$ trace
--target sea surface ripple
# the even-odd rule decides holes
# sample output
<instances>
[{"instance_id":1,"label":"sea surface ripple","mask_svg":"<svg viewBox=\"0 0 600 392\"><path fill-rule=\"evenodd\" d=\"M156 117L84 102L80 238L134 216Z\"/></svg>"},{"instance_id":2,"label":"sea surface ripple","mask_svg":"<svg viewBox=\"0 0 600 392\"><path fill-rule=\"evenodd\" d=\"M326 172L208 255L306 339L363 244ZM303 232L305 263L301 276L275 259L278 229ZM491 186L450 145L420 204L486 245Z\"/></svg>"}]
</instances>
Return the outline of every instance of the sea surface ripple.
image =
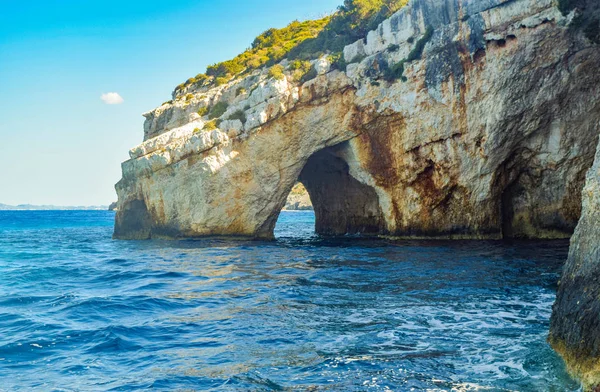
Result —
<instances>
[{"instance_id":1,"label":"sea surface ripple","mask_svg":"<svg viewBox=\"0 0 600 392\"><path fill-rule=\"evenodd\" d=\"M563 364L546 342L550 314L560 270L567 255L568 242L396 241L355 238L327 239L313 236L314 215L310 212L283 212L279 220L275 242L237 241L211 239L192 241L112 241L111 236L114 213L101 211L55 211L36 212L0 211L0 391L34 390L45 391L211 390L218 391L322 390L341 391L576 391L579 387L566 373Z\"/></svg>"}]
</instances>

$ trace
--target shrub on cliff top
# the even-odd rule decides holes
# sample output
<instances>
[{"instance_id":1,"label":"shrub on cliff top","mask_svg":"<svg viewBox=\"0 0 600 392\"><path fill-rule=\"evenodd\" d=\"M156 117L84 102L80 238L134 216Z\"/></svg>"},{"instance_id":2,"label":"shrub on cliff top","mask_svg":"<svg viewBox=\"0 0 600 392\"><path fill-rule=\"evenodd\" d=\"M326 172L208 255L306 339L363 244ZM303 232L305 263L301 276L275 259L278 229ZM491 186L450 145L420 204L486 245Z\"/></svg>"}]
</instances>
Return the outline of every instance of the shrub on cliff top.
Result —
<instances>
[{"instance_id":1,"label":"shrub on cliff top","mask_svg":"<svg viewBox=\"0 0 600 392\"><path fill-rule=\"evenodd\" d=\"M253 42L250 48L233 59L212 65L207 68L206 74L200 74L177 87L176 92L191 84L196 84L200 82L205 85L210 82L222 84L239 74L266 66L274 65L284 59L295 60L303 60L316 58L325 53L337 53L342 51L344 46L365 37L368 31L375 29L377 25L407 4L408 0L345 0L342 6L338 7L338 11L331 15L317 20L311 20L302 22L296 21L281 29L272 28L259 35Z\"/></svg>"},{"instance_id":2,"label":"shrub on cliff top","mask_svg":"<svg viewBox=\"0 0 600 392\"><path fill-rule=\"evenodd\" d=\"M326 17L318 20L311 20L303 22L295 21L284 28L278 29L271 28L255 38L250 48L233 59L224 62L211 65L207 68L206 75L217 78L231 78L245 71L256 69L266 65L273 65L285 58L289 51L303 41L316 37L329 21L330 17Z\"/></svg>"},{"instance_id":3,"label":"shrub on cliff top","mask_svg":"<svg viewBox=\"0 0 600 392\"><path fill-rule=\"evenodd\" d=\"M198 108L197 114L201 117L207 115L209 110L208 107L203 107L199 109Z\"/></svg>"},{"instance_id":4,"label":"shrub on cliff top","mask_svg":"<svg viewBox=\"0 0 600 392\"><path fill-rule=\"evenodd\" d=\"M219 86L228 83L230 79L226 77L217 77L216 79L215 77L214 84L215 86Z\"/></svg>"},{"instance_id":5,"label":"shrub on cliff top","mask_svg":"<svg viewBox=\"0 0 600 392\"><path fill-rule=\"evenodd\" d=\"M292 61L289 67L292 71L296 71L298 70L307 72L311 68L311 64L310 61L295 59L297 60Z\"/></svg>"},{"instance_id":6,"label":"shrub on cliff top","mask_svg":"<svg viewBox=\"0 0 600 392\"><path fill-rule=\"evenodd\" d=\"M201 87L206 85L213 81L208 76L204 74L199 74L195 76L197 77L189 78L186 82L179 85L175 88L175 92L180 91L184 89L188 86L194 85L197 86Z\"/></svg>"},{"instance_id":7,"label":"shrub on cliff top","mask_svg":"<svg viewBox=\"0 0 600 392\"><path fill-rule=\"evenodd\" d=\"M282 65L276 64L278 65L275 65L269 69L268 76L277 80L282 80L285 78L284 69Z\"/></svg>"},{"instance_id":8,"label":"shrub on cliff top","mask_svg":"<svg viewBox=\"0 0 600 392\"><path fill-rule=\"evenodd\" d=\"M311 70L312 64L308 61L299 60L297 59L292 62L289 67L292 71L292 79L295 81L299 81Z\"/></svg>"},{"instance_id":9,"label":"shrub on cliff top","mask_svg":"<svg viewBox=\"0 0 600 392\"><path fill-rule=\"evenodd\" d=\"M343 51L343 47L365 37L368 32L375 29L381 22L390 16L408 3L408 0L345 0L343 5L338 8L338 12L335 13L325 27L316 38L304 41L289 52L288 58L292 59L297 58L304 59L315 58L326 52L334 53Z\"/></svg>"},{"instance_id":10,"label":"shrub on cliff top","mask_svg":"<svg viewBox=\"0 0 600 392\"><path fill-rule=\"evenodd\" d=\"M220 124L220 122L218 119L214 119L204 124L203 129L205 131L211 131L217 129Z\"/></svg>"},{"instance_id":11,"label":"shrub on cliff top","mask_svg":"<svg viewBox=\"0 0 600 392\"><path fill-rule=\"evenodd\" d=\"M206 75L211 76L219 77L220 76L231 76L239 73L244 70L244 65L234 60L230 60L221 63L215 64L208 66L206 71Z\"/></svg>"}]
</instances>

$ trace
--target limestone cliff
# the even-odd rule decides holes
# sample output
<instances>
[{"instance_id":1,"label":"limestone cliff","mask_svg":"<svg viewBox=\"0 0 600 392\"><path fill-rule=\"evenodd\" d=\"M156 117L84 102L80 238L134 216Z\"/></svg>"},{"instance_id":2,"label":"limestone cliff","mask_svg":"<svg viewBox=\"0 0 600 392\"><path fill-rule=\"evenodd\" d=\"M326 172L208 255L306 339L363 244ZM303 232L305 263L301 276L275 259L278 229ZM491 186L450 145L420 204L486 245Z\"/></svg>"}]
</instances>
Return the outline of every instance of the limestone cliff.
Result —
<instances>
[{"instance_id":1,"label":"limestone cliff","mask_svg":"<svg viewBox=\"0 0 600 392\"><path fill-rule=\"evenodd\" d=\"M312 201L311 203L310 197L306 189L301 183L297 183L289 194L284 207L284 210L293 211L300 211L313 210Z\"/></svg>"},{"instance_id":2,"label":"limestone cliff","mask_svg":"<svg viewBox=\"0 0 600 392\"><path fill-rule=\"evenodd\" d=\"M554 347L565 359L572 373L580 377L588 389L600 386L600 284L598 280L600 276L600 147L599 145L594 165L587 175L587 182L583 192L583 214L572 239L569 257L560 283L551 323L550 341Z\"/></svg>"},{"instance_id":3,"label":"limestone cliff","mask_svg":"<svg viewBox=\"0 0 600 392\"><path fill-rule=\"evenodd\" d=\"M260 69L215 88L191 86L177 90L173 101L145 114L144 142L130 151L131 159L123 164L123 178L117 185L119 203L114 236L123 239L176 238L226 234L272 239L274 225L292 187L299 179L307 188L315 207L317 233L326 234L357 233L406 237L475 238L565 238L571 235L581 214L581 195L586 173L593 162L600 118L600 51L585 36L568 27L574 16L561 13L553 0L413 0L361 40L344 48L345 67L334 68L326 56L313 60L314 78L305 82L295 81L290 62L282 62L283 78Z\"/></svg>"}]
</instances>

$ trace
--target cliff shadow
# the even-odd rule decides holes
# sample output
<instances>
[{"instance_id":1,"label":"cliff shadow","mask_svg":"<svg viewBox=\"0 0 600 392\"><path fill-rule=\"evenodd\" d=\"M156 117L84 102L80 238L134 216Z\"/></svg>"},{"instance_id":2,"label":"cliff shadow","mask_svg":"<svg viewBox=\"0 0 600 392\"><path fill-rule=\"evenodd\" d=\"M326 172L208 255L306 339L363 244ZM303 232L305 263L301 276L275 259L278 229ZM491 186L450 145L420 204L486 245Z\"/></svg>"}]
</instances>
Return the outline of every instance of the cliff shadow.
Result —
<instances>
[{"instance_id":1,"label":"cliff shadow","mask_svg":"<svg viewBox=\"0 0 600 392\"><path fill-rule=\"evenodd\" d=\"M303 184L307 191L314 209L315 217L315 233L323 236L364 235L376 235L381 233L384 221L377 194L373 188L360 182L351 175L348 163L341 156L340 151L346 146L347 142L318 151L309 157L298 178L299 182Z\"/></svg>"}]
</instances>

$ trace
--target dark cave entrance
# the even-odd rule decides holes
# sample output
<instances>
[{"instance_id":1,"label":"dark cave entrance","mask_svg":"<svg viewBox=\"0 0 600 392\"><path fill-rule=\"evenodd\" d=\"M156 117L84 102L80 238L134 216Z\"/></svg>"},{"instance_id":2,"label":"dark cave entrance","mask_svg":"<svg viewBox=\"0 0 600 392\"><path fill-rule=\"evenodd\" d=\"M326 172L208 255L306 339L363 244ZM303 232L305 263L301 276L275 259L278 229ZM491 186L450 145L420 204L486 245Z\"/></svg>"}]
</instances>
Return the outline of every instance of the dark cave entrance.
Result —
<instances>
[{"instance_id":1,"label":"dark cave entrance","mask_svg":"<svg viewBox=\"0 0 600 392\"><path fill-rule=\"evenodd\" d=\"M326 148L317 152L308 159L297 180L306 188L314 209L315 222L314 233L324 236L363 235L376 235L382 232L383 218L377 194L373 188L358 181L351 175L349 166L343 157L343 151L347 144L343 143L337 146Z\"/></svg>"},{"instance_id":2,"label":"dark cave entrance","mask_svg":"<svg viewBox=\"0 0 600 392\"><path fill-rule=\"evenodd\" d=\"M511 184L502 192L500 201L501 205L500 209L501 219L501 233L503 239L513 239L515 235L515 231L513 225L515 214L514 205L513 200L515 196L515 185Z\"/></svg>"}]
</instances>

